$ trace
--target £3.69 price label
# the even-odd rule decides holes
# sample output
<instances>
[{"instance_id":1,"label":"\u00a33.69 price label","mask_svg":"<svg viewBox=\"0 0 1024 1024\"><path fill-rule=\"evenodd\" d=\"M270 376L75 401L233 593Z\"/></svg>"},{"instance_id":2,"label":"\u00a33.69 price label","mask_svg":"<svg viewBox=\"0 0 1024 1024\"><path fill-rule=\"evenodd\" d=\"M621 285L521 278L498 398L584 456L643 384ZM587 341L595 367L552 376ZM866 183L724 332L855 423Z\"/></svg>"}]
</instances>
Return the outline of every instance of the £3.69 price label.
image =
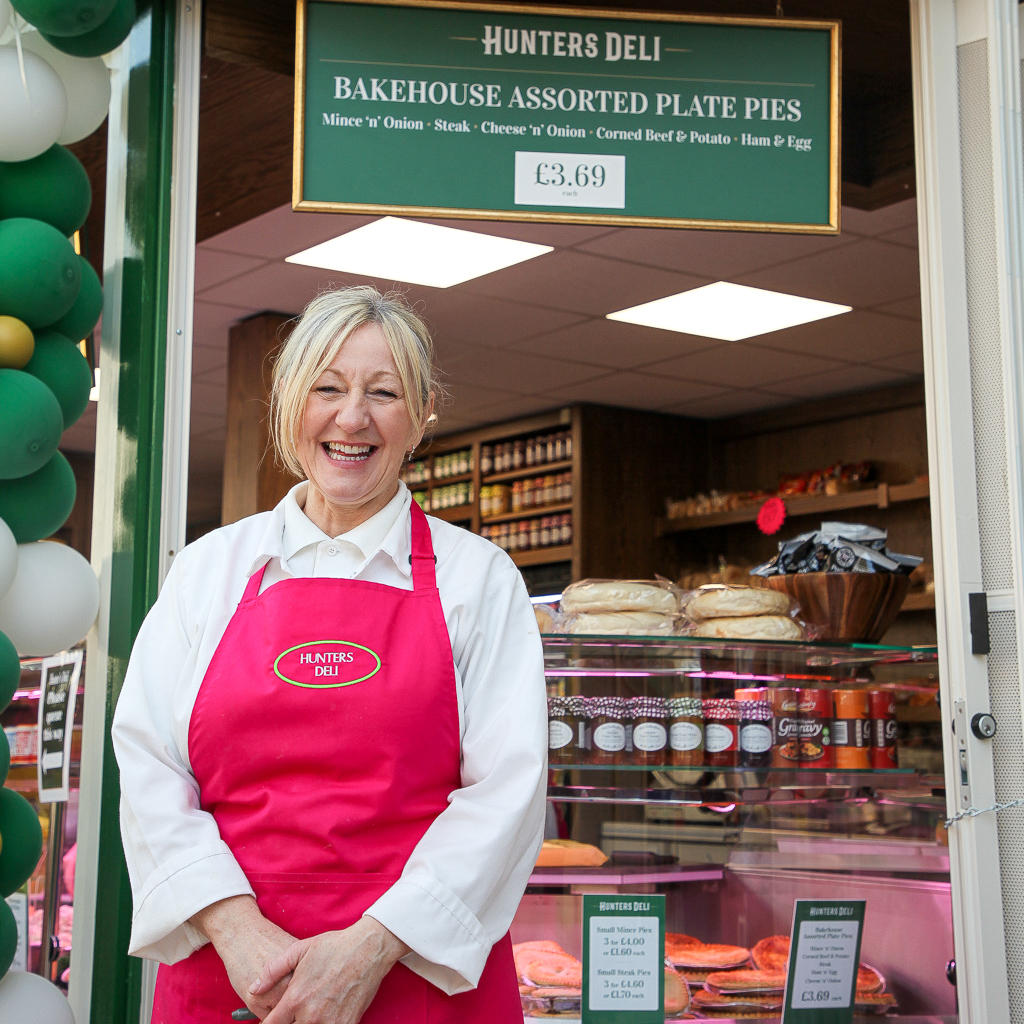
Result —
<instances>
[{"instance_id":1,"label":"\u00a33.69 price label","mask_svg":"<svg viewBox=\"0 0 1024 1024\"><path fill-rule=\"evenodd\" d=\"M662 961L659 938L659 922L657 917L608 916L590 918L590 951L589 1006L592 1011L658 1010L659 1005L659 985Z\"/></svg>"},{"instance_id":2,"label":"\u00a33.69 price label","mask_svg":"<svg viewBox=\"0 0 1024 1024\"><path fill-rule=\"evenodd\" d=\"M514 189L514 203L520 205L623 209L626 203L625 190L625 156L570 153L517 152L515 156Z\"/></svg>"}]
</instances>

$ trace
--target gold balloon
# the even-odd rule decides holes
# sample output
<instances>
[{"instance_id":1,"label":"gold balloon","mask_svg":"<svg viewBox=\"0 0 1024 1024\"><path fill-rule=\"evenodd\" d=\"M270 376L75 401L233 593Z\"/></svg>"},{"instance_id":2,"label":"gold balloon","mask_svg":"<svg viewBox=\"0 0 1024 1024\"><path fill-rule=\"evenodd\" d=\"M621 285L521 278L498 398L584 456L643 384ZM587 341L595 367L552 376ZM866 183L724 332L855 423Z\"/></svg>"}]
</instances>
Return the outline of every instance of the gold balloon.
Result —
<instances>
[{"instance_id":1,"label":"gold balloon","mask_svg":"<svg viewBox=\"0 0 1024 1024\"><path fill-rule=\"evenodd\" d=\"M29 327L19 319L9 316L0 316L0 368L20 369L26 365L32 357L34 350L34 336Z\"/></svg>"}]
</instances>

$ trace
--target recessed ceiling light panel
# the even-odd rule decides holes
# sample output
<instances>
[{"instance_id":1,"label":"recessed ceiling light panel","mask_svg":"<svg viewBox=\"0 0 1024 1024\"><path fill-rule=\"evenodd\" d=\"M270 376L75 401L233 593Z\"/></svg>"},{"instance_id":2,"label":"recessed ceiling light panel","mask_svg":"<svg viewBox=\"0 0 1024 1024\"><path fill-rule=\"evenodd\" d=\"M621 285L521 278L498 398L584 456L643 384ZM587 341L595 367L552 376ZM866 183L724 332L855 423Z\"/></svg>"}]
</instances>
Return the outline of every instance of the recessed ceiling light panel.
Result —
<instances>
[{"instance_id":1,"label":"recessed ceiling light panel","mask_svg":"<svg viewBox=\"0 0 1024 1024\"><path fill-rule=\"evenodd\" d=\"M285 261L334 271L439 288L447 288L551 252L553 247L421 222L391 217L384 217L289 257Z\"/></svg>"},{"instance_id":2,"label":"recessed ceiling light panel","mask_svg":"<svg viewBox=\"0 0 1024 1024\"><path fill-rule=\"evenodd\" d=\"M852 307L751 287L724 282L718 282L606 315L608 319L727 341L735 341L769 333L850 311Z\"/></svg>"}]
</instances>

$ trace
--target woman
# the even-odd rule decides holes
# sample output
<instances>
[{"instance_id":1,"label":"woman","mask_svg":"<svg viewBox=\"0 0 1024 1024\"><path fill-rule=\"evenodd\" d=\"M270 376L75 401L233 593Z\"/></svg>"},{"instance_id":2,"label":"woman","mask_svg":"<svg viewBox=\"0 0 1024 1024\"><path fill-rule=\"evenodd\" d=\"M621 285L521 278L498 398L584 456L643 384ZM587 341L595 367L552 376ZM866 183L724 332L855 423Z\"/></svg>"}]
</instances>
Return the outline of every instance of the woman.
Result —
<instances>
[{"instance_id":1,"label":"woman","mask_svg":"<svg viewBox=\"0 0 1024 1024\"><path fill-rule=\"evenodd\" d=\"M522 1024L508 929L540 847L544 810L546 722L541 646L528 595L514 565L496 545L424 514L399 479L400 467L422 438L433 403L431 338L403 299L361 286L323 294L308 306L275 363L271 414L276 450L288 469L305 478L273 509L210 533L179 553L133 649L112 730L122 781L121 822L135 905L130 953L160 961L153 1024L224 1024L242 1004L269 1023Z\"/></svg>"}]
</instances>

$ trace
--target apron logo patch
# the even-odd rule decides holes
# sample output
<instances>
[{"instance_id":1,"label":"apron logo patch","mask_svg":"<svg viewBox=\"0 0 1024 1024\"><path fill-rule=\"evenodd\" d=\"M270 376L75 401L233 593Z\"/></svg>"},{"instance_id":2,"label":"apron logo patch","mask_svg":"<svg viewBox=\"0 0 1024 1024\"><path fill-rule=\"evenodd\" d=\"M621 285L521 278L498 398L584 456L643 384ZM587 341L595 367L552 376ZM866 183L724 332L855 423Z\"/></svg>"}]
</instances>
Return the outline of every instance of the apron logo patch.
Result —
<instances>
[{"instance_id":1,"label":"apron logo patch","mask_svg":"<svg viewBox=\"0 0 1024 1024\"><path fill-rule=\"evenodd\" d=\"M334 640L323 640L297 645L279 654L274 663L274 672L280 679L292 685L314 689L333 688L351 685L370 679L381 669L381 658L369 648L348 641Z\"/></svg>"}]
</instances>

